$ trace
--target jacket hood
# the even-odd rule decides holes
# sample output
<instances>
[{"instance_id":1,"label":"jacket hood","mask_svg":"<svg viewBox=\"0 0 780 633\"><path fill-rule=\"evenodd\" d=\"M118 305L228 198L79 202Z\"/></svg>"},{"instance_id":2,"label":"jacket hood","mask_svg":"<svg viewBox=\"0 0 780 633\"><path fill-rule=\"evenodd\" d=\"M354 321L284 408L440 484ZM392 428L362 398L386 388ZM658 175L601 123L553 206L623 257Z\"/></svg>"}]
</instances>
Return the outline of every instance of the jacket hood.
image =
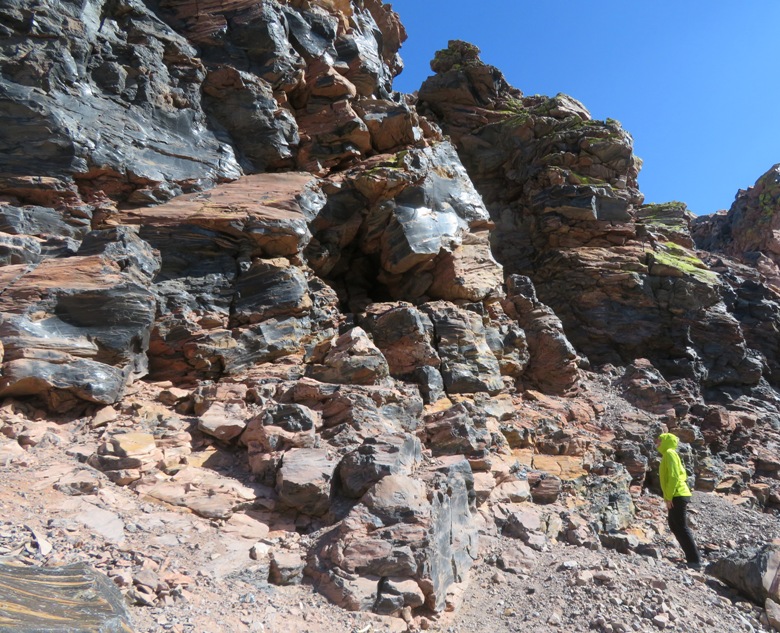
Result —
<instances>
[{"instance_id":1,"label":"jacket hood","mask_svg":"<svg viewBox=\"0 0 780 633\"><path fill-rule=\"evenodd\" d=\"M672 449L676 449L679 443L679 438L675 435L671 433L663 433L658 437L661 441L658 450L662 455L668 450Z\"/></svg>"}]
</instances>

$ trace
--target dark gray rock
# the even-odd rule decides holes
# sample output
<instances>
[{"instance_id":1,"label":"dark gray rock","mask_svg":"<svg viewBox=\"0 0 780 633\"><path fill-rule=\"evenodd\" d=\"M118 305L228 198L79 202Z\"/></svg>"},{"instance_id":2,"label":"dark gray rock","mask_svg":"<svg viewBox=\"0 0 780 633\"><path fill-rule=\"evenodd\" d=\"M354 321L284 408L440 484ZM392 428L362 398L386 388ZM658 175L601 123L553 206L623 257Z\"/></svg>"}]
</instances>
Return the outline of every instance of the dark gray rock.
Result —
<instances>
[{"instance_id":1,"label":"dark gray rock","mask_svg":"<svg viewBox=\"0 0 780 633\"><path fill-rule=\"evenodd\" d=\"M627 400L636 406L650 412L660 414L667 414L671 411L677 419L684 417L690 409L690 403L686 399L686 394L679 389L675 389L651 363L644 359L639 359L627 367L619 383L623 393Z\"/></svg>"},{"instance_id":2,"label":"dark gray rock","mask_svg":"<svg viewBox=\"0 0 780 633\"><path fill-rule=\"evenodd\" d=\"M366 438L416 432L423 409L423 402L416 388L402 386L367 386L324 383L307 378L280 386L275 397L279 402L293 402L317 410L322 416L321 437L332 446L352 450L358 448Z\"/></svg>"},{"instance_id":3,"label":"dark gray rock","mask_svg":"<svg viewBox=\"0 0 780 633\"><path fill-rule=\"evenodd\" d=\"M3 266L21 264L36 264L43 258L41 240L30 236L20 236L4 234L0 234L0 265Z\"/></svg>"},{"instance_id":4,"label":"dark gray rock","mask_svg":"<svg viewBox=\"0 0 780 633\"><path fill-rule=\"evenodd\" d=\"M615 460L622 464L626 469L632 478L632 485L642 485L648 470L649 461L647 456L643 454L640 446L633 442L629 441L621 441L615 444Z\"/></svg>"},{"instance_id":5,"label":"dark gray rock","mask_svg":"<svg viewBox=\"0 0 780 633\"><path fill-rule=\"evenodd\" d=\"M239 276L235 284L235 297L231 322L234 326L250 323L255 323L285 316L299 317L308 313L312 305L307 280L303 270L298 267L290 266L288 260L256 260L245 273Z\"/></svg>"},{"instance_id":6,"label":"dark gray rock","mask_svg":"<svg viewBox=\"0 0 780 633\"><path fill-rule=\"evenodd\" d=\"M428 317L418 309L406 304L375 304L370 307L371 312L363 321L365 327L372 335L375 345L380 349L387 360L391 375L395 377L404 377L414 374L424 367L438 367L440 360L432 344L433 334L433 325Z\"/></svg>"},{"instance_id":7,"label":"dark gray rock","mask_svg":"<svg viewBox=\"0 0 780 633\"><path fill-rule=\"evenodd\" d=\"M0 380L0 396L5 397L37 395L41 397L53 410L68 410L77 404L77 399L104 404L112 404L118 401L123 394L127 383L127 375L122 369L98 362L85 359L73 360L69 358L50 354L45 360L29 359L6 360L3 364L3 374ZM5 339L4 322L0 326L0 335Z\"/></svg>"},{"instance_id":8,"label":"dark gray rock","mask_svg":"<svg viewBox=\"0 0 780 633\"><path fill-rule=\"evenodd\" d=\"M283 169L293 167L299 138L296 120L291 112L280 107L273 94L272 87L267 81L227 66L207 73L203 86L203 109L227 130L241 156L251 162L251 172Z\"/></svg>"},{"instance_id":9,"label":"dark gray rock","mask_svg":"<svg viewBox=\"0 0 780 633\"><path fill-rule=\"evenodd\" d=\"M707 572L738 590L749 599L761 605L769 598L780 603L780 587L777 580L780 569L780 544L775 541L760 546L732 552L710 564L707 568Z\"/></svg>"},{"instance_id":10,"label":"dark gray rock","mask_svg":"<svg viewBox=\"0 0 780 633\"><path fill-rule=\"evenodd\" d=\"M1 393L8 395L38 395L60 410L75 396L92 402L113 403L119 399L128 383L147 373L147 354L157 306L149 285L157 263L155 255L147 245L133 235L121 230L112 236L107 235L95 254L66 258L47 259L30 268L4 267L4 292L0 301L0 334L5 349ZM67 392L63 400L54 392Z\"/></svg>"},{"instance_id":11,"label":"dark gray rock","mask_svg":"<svg viewBox=\"0 0 780 633\"><path fill-rule=\"evenodd\" d=\"M28 206L18 207L6 204L0 206L0 231L14 235L44 237L53 236L61 238L70 237L80 239L90 230L90 222L91 218L89 213L77 213L38 206Z\"/></svg>"},{"instance_id":12,"label":"dark gray rock","mask_svg":"<svg viewBox=\"0 0 780 633\"><path fill-rule=\"evenodd\" d=\"M480 198L472 186L451 145L446 142L439 142L429 148L408 150L380 161L378 165L361 167L350 172L310 224L313 239L306 252L310 264L317 273L326 279L343 278L348 282L355 313L363 310L374 295L415 302L425 296L434 281L433 272L438 262L461 245L470 232L488 227L489 218Z\"/></svg>"},{"instance_id":13,"label":"dark gray rock","mask_svg":"<svg viewBox=\"0 0 780 633\"><path fill-rule=\"evenodd\" d=\"M631 524L635 510L629 490L631 477L622 465L612 462L607 462L591 469L590 475L581 483L578 491L590 503L590 514L593 519L593 525L598 527L599 532L617 532L626 528Z\"/></svg>"},{"instance_id":14,"label":"dark gray rock","mask_svg":"<svg viewBox=\"0 0 780 633\"><path fill-rule=\"evenodd\" d=\"M325 354L321 362L311 365L307 369L307 375L319 381L343 384L355 384L362 385L381 384L389 375L389 370L387 362L381 352L373 343L362 328L356 326L333 341L331 347Z\"/></svg>"},{"instance_id":15,"label":"dark gray rock","mask_svg":"<svg viewBox=\"0 0 780 633\"><path fill-rule=\"evenodd\" d=\"M321 329L322 324L307 317L301 319L291 318L273 318L256 325L242 329L235 339L235 347L227 350L206 350L211 354L215 353L221 362L225 373L234 374L246 369L255 364L273 361L285 356L304 353L309 346L313 347L332 336L333 330ZM217 348L221 345L216 341Z\"/></svg>"},{"instance_id":16,"label":"dark gray rock","mask_svg":"<svg viewBox=\"0 0 780 633\"><path fill-rule=\"evenodd\" d=\"M157 202L187 188L202 188L220 180L241 175L231 148L215 137L199 104L204 70L190 44L163 24L142 2L126 5L97 3L63 4L46 1L36 5L34 16L25 6L3 5L0 22L10 32L0 48L0 61L3 67L0 94L6 115L0 138L0 173L27 176L33 163L37 174L68 180L75 176L101 176L103 190L119 197L128 197L135 191L146 191L139 198Z\"/></svg>"},{"instance_id":17,"label":"dark gray rock","mask_svg":"<svg viewBox=\"0 0 780 633\"><path fill-rule=\"evenodd\" d=\"M465 404L460 403L442 412L431 414L424 419L425 439L425 445L430 446L434 455L465 455L471 457L481 457L487 454L488 450L492 444L492 438L490 433L485 427L483 420L474 419Z\"/></svg>"},{"instance_id":18,"label":"dark gray rock","mask_svg":"<svg viewBox=\"0 0 780 633\"><path fill-rule=\"evenodd\" d=\"M152 281L160 270L161 264L160 253L139 237L137 231L131 227L121 226L98 231L91 231L84 236L76 254L84 256L103 254L115 261L120 262L125 274L131 269L137 273L136 277L140 282L147 281Z\"/></svg>"},{"instance_id":19,"label":"dark gray rock","mask_svg":"<svg viewBox=\"0 0 780 633\"><path fill-rule=\"evenodd\" d=\"M250 453L284 451L293 448L314 448L317 442L316 431L321 423L319 415L308 407L296 404L285 404L271 403L258 415L249 421L241 437L241 442L248 447Z\"/></svg>"},{"instance_id":20,"label":"dark gray rock","mask_svg":"<svg viewBox=\"0 0 780 633\"><path fill-rule=\"evenodd\" d=\"M433 528L429 546L423 550L426 555L419 574L433 589L426 597L426 606L440 612L445 606L447 589L455 582L463 582L466 574L478 556L479 548L478 531L473 521L476 499L473 474L467 461L459 456L442 459L443 464L431 471L426 479L431 490L430 497L432 509Z\"/></svg>"},{"instance_id":21,"label":"dark gray rock","mask_svg":"<svg viewBox=\"0 0 780 633\"><path fill-rule=\"evenodd\" d=\"M386 613L395 613L406 606L414 608L423 604L436 612L444 609L448 589L456 582L461 582L477 555L477 530L472 517L475 501L472 473L467 460L459 458L442 458L439 466L426 470L421 480L402 475L389 475L378 481L344 519L324 533L310 552L306 573L315 578L321 591L335 602L351 609L376 610Z\"/></svg>"},{"instance_id":22,"label":"dark gray rock","mask_svg":"<svg viewBox=\"0 0 780 633\"><path fill-rule=\"evenodd\" d=\"M580 379L577 365L578 355L566 335L561 321L551 309L538 300L533 283L530 278L518 275L511 275L507 280L507 296L515 310L508 309L509 313L517 318L518 322L525 332L528 345L529 358L528 365L523 375L541 388L556 393L563 393L574 388Z\"/></svg>"},{"instance_id":23,"label":"dark gray rock","mask_svg":"<svg viewBox=\"0 0 780 633\"><path fill-rule=\"evenodd\" d=\"M433 323L437 343L436 347L441 360L440 369L447 393L468 393L481 392L496 393L503 388L498 360L487 345L485 334L485 328L479 315L444 302L433 302L422 305L422 310L426 313Z\"/></svg>"},{"instance_id":24,"label":"dark gray rock","mask_svg":"<svg viewBox=\"0 0 780 633\"><path fill-rule=\"evenodd\" d=\"M281 503L304 514L317 517L325 514L329 511L334 474L339 461L332 457L328 451L323 449L309 449L302 448L287 450L282 459L282 463L277 474L276 488Z\"/></svg>"},{"instance_id":25,"label":"dark gray rock","mask_svg":"<svg viewBox=\"0 0 780 633\"><path fill-rule=\"evenodd\" d=\"M445 387L443 378L440 372L432 366L424 366L417 369L412 377L419 386L420 392L426 405L436 402L445 395Z\"/></svg>"},{"instance_id":26,"label":"dark gray rock","mask_svg":"<svg viewBox=\"0 0 780 633\"><path fill-rule=\"evenodd\" d=\"M394 474L410 474L415 465L421 461L421 445L416 437L409 435L385 435L374 438L367 438L360 447L344 456L340 462L338 471L342 494L354 498L361 498L371 486L383 477Z\"/></svg>"},{"instance_id":27,"label":"dark gray rock","mask_svg":"<svg viewBox=\"0 0 780 633\"><path fill-rule=\"evenodd\" d=\"M629 202L624 198L616 196L608 188L599 188L574 186L549 187L536 197L534 201L538 207L540 213L556 212L569 219L575 220L606 221L627 221L633 218L629 210ZM630 148L613 145L612 147L621 149L630 156Z\"/></svg>"},{"instance_id":28,"label":"dark gray rock","mask_svg":"<svg viewBox=\"0 0 780 633\"><path fill-rule=\"evenodd\" d=\"M390 615L397 615L405 606L412 609L424 605L424 595L418 584L414 580L408 579L395 579L388 577L384 577L381 582L378 591L378 598L374 608L375 613Z\"/></svg>"},{"instance_id":29,"label":"dark gray rock","mask_svg":"<svg viewBox=\"0 0 780 633\"><path fill-rule=\"evenodd\" d=\"M269 580L272 584L286 586L300 584L303 578L303 573L305 566L305 562L300 555L294 552L285 552L276 550L272 552L270 557Z\"/></svg>"},{"instance_id":30,"label":"dark gray rock","mask_svg":"<svg viewBox=\"0 0 780 633\"><path fill-rule=\"evenodd\" d=\"M627 554L632 551L636 551L639 545L639 540L637 536L632 534L616 533L605 533L600 535L600 541L603 546L608 549L613 549L623 554Z\"/></svg>"}]
</instances>

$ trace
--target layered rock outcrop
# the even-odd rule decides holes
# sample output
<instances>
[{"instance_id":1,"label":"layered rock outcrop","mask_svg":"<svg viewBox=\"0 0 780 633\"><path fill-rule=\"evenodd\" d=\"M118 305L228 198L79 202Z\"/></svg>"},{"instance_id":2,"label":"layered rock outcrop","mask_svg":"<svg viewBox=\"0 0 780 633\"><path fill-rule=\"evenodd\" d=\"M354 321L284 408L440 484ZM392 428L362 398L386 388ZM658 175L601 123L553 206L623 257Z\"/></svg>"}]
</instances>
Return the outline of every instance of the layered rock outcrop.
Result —
<instances>
[{"instance_id":1,"label":"layered rock outcrop","mask_svg":"<svg viewBox=\"0 0 780 633\"><path fill-rule=\"evenodd\" d=\"M555 311L576 349L594 364L623 364L645 356L670 378L687 379L714 389L756 385L761 377L761 364L749 348L737 320L724 303L721 280L694 252L689 230L691 215L680 205L644 205L635 180L642 162L633 155L633 141L616 120L594 121L584 106L566 95L525 97L506 82L499 70L481 62L476 47L454 40L430 64L436 74L426 80L418 92L418 109L438 122L445 133L451 136L498 229L491 234L494 253L507 272L525 274L532 280L540 299Z\"/></svg>"},{"instance_id":2,"label":"layered rock outcrop","mask_svg":"<svg viewBox=\"0 0 780 633\"><path fill-rule=\"evenodd\" d=\"M414 99L391 91L405 32L390 7L374 0L201 3L182 0L26 4L12 1L0 8L0 105L7 114L0 136L0 396L87 419L104 433L86 462L114 483L215 521L255 526L257 512L309 537L307 550L274 557L269 574L281 584L309 576L320 590L347 608L397 614L452 607L452 590L479 555L478 533L511 535L530 551L560 540L585 547L629 547L634 498L656 461L651 437L665 423L689 445L683 456L702 489L750 495L763 506L778 498L778 301L772 231L750 239L756 211L774 227L776 169L738 199L729 215L695 221L682 203L643 205L631 137L615 120L597 121L571 97L525 97L463 42L453 42L432 61L433 72ZM140 379L167 385L153 405L128 398ZM22 446L38 441L11 423L1 429ZM245 482L212 472L226 458ZM604 402L588 391L597 382Z\"/></svg>"}]
</instances>

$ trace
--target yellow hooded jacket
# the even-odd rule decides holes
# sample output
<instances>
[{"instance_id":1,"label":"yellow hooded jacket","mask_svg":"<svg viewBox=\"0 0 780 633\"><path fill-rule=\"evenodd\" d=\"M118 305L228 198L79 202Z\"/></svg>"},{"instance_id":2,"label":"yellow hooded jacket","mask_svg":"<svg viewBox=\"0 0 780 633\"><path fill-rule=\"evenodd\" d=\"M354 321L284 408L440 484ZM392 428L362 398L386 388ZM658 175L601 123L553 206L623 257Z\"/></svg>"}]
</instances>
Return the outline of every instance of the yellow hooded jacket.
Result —
<instances>
[{"instance_id":1,"label":"yellow hooded jacket","mask_svg":"<svg viewBox=\"0 0 780 633\"><path fill-rule=\"evenodd\" d=\"M676 435L669 433L664 433L659 436L661 442L658 449L662 456L659 469L659 477L664 499L669 502L675 497L688 497L692 495L687 483L687 474L678 454L676 451L679 441Z\"/></svg>"}]
</instances>

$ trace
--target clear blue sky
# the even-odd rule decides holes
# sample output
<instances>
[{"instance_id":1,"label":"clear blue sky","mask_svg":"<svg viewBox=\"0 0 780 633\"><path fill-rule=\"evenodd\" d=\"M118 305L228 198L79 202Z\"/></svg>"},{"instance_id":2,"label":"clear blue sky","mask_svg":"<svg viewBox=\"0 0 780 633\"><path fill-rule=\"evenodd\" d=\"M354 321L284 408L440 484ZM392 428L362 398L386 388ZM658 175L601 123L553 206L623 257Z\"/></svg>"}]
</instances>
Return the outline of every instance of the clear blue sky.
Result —
<instances>
[{"instance_id":1,"label":"clear blue sky","mask_svg":"<svg viewBox=\"0 0 780 633\"><path fill-rule=\"evenodd\" d=\"M584 103L595 119L615 118L633 135L635 152L645 161L638 180L647 202L684 201L696 215L729 208L738 190L752 186L759 177L780 160L780 0L431 0L390 0L409 34L400 51L406 67L395 81L394 89L412 93L431 73L429 63L435 51L446 46L449 39L463 39L480 47L482 60L499 68L511 84L528 95L567 93Z\"/></svg>"}]
</instances>

